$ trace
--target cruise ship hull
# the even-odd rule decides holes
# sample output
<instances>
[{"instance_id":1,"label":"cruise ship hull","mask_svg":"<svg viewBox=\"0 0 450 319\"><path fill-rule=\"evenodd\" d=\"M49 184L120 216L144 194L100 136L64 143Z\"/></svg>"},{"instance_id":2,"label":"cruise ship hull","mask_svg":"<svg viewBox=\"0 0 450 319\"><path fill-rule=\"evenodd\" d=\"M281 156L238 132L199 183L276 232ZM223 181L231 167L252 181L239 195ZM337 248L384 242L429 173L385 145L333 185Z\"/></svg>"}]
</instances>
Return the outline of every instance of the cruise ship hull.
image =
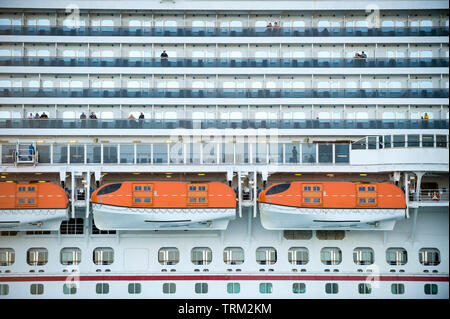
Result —
<instances>
[{"instance_id":1,"label":"cruise ship hull","mask_svg":"<svg viewBox=\"0 0 450 319\"><path fill-rule=\"evenodd\" d=\"M33 231L40 230L44 231L59 230L62 221L69 218L67 209L5 209L0 211L0 230L14 230Z\"/></svg>"},{"instance_id":2,"label":"cruise ship hull","mask_svg":"<svg viewBox=\"0 0 450 319\"><path fill-rule=\"evenodd\" d=\"M236 208L136 208L97 204L93 204L93 214L95 222L97 228L107 230L160 230L167 229L186 230L190 229L207 230L226 230L229 221L236 217Z\"/></svg>"},{"instance_id":3,"label":"cruise ship hull","mask_svg":"<svg viewBox=\"0 0 450 319\"><path fill-rule=\"evenodd\" d=\"M315 229L336 229L349 230L353 229L366 230L392 230L395 225L395 221L407 218L407 209L368 209L360 208L348 209L312 208L296 207L279 205L263 203L259 203L259 207L261 216L261 222L264 228L270 230L281 230L288 229L292 230Z\"/></svg>"}]
</instances>

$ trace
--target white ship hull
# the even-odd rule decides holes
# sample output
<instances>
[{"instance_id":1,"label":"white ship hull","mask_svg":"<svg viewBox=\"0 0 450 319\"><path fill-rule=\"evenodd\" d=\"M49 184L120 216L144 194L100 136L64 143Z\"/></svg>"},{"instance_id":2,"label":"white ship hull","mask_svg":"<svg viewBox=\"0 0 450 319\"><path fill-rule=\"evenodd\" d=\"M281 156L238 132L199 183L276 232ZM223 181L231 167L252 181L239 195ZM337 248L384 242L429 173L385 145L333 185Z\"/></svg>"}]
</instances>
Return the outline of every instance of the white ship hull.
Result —
<instances>
[{"instance_id":1,"label":"white ship hull","mask_svg":"<svg viewBox=\"0 0 450 319\"><path fill-rule=\"evenodd\" d=\"M364 230L392 230L395 225L395 221L403 219L407 217L406 209L341 209L305 208L262 203L258 203L261 215L261 222L264 228L270 230L278 230L289 229L293 230L310 229L336 229L349 230L353 229Z\"/></svg>"},{"instance_id":2,"label":"white ship hull","mask_svg":"<svg viewBox=\"0 0 450 319\"><path fill-rule=\"evenodd\" d=\"M95 223L97 228L105 230L162 230L166 229L186 230L190 229L207 230L225 230L230 220L234 219L236 215L236 208L135 208L98 204L93 204L93 212Z\"/></svg>"},{"instance_id":3,"label":"white ship hull","mask_svg":"<svg viewBox=\"0 0 450 319\"><path fill-rule=\"evenodd\" d=\"M31 209L17 210L19 209L9 210L0 210L0 230L11 230L15 231L20 230L34 231L36 230L49 231L53 230L54 231L59 230L62 221L68 218L68 209Z\"/></svg>"}]
</instances>

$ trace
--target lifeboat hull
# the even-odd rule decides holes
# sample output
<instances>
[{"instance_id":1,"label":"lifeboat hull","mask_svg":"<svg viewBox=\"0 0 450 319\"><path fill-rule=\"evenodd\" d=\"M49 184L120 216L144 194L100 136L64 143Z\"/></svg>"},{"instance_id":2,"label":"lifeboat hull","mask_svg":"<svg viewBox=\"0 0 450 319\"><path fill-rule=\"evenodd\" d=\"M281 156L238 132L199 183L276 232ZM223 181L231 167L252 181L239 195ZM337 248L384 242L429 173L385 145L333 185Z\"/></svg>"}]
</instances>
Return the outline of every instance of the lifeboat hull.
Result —
<instances>
[{"instance_id":1,"label":"lifeboat hull","mask_svg":"<svg viewBox=\"0 0 450 319\"><path fill-rule=\"evenodd\" d=\"M224 230L227 228L229 221L235 219L236 213L236 208L141 208L116 206L93 203L93 214L96 227L101 230Z\"/></svg>"},{"instance_id":2,"label":"lifeboat hull","mask_svg":"<svg viewBox=\"0 0 450 319\"><path fill-rule=\"evenodd\" d=\"M2 209L0 212L0 230L27 231L49 231L60 230L61 222L68 219L68 209Z\"/></svg>"},{"instance_id":3,"label":"lifeboat hull","mask_svg":"<svg viewBox=\"0 0 450 319\"><path fill-rule=\"evenodd\" d=\"M350 209L342 208L338 209L322 208L310 208L287 206L264 203L259 203L261 223L264 228L270 230L309 230L313 229L320 230L328 229L351 230L393 230L396 220L407 219L407 213L406 209L366 209L362 208Z\"/></svg>"}]
</instances>

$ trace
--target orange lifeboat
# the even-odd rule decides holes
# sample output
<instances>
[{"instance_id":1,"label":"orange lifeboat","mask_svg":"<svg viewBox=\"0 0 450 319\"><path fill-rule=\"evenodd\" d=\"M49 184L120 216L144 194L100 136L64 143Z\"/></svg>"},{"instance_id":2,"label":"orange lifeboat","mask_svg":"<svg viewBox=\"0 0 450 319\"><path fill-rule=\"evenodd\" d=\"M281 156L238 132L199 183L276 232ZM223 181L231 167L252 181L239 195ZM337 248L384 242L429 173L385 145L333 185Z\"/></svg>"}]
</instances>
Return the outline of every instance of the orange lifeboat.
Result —
<instances>
[{"instance_id":1,"label":"orange lifeboat","mask_svg":"<svg viewBox=\"0 0 450 319\"><path fill-rule=\"evenodd\" d=\"M258 199L262 225L267 229L369 229L392 230L396 220L407 218L406 200L405 196L401 189L394 185L387 183L363 183L341 182L303 182L278 183L261 192Z\"/></svg>"},{"instance_id":2,"label":"orange lifeboat","mask_svg":"<svg viewBox=\"0 0 450 319\"><path fill-rule=\"evenodd\" d=\"M23 184L0 182L0 229L27 230L58 230L62 221L68 218L68 199L64 189L52 182Z\"/></svg>"},{"instance_id":3,"label":"orange lifeboat","mask_svg":"<svg viewBox=\"0 0 450 319\"><path fill-rule=\"evenodd\" d=\"M219 182L195 183L168 181L127 181L106 184L93 192L91 199L95 224L97 228L108 230L140 230L173 229L177 230L190 229L226 229L229 221L235 218L236 210L235 192L228 186Z\"/></svg>"}]
</instances>

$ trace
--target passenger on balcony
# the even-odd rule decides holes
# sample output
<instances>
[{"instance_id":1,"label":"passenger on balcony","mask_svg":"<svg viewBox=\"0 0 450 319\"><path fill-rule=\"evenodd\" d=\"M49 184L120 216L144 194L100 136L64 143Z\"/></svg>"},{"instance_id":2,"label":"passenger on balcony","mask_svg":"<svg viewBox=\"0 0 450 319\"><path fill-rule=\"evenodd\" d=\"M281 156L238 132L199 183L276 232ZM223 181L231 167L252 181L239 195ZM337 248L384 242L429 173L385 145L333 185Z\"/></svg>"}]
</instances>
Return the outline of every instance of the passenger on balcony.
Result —
<instances>
[{"instance_id":1,"label":"passenger on balcony","mask_svg":"<svg viewBox=\"0 0 450 319\"><path fill-rule=\"evenodd\" d=\"M33 115L34 114L30 113L29 112L28 119L33 119Z\"/></svg>"},{"instance_id":2,"label":"passenger on balcony","mask_svg":"<svg viewBox=\"0 0 450 319\"><path fill-rule=\"evenodd\" d=\"M166 50L163 50L163 51L160 56L161 60L161 64L164 66L166 66L168 61L168 53L167 55Z\"/></svg>"},{"instance_id":3,"label":"passenger on balcony","mask_svg":"<svg viewBox=\"0 0 450 319\"><path fill-rule=\"evenodd\" d=\"M142 128L143 124L143 119L144 121L145 117L143 113L144 112L141 112L138 118L139 119L138 124L139 128Z\"/></svg>"},{"instance_id":4,"label":"passenger on balcony","mask_svg":"<svg viewBox=\"0 0 450 319\"><path fill-rule=\"evenodd\" d=\"M87 118L86 114L83 112L82 113L80 116L81 121L82 119L81 123L81 127L84 128L85 128L86 121L85 121Z\"/></svg>"},{"instance_id":5,"label":"passenger on balcony","mask_svg":"<svg viewBox=\"0 0 450 319\"><path fill-rule=\"evenodd\" d=\"M40 117L38 113L36 113L34 117L34 119L40 119Z\"/></svg>"},{"instance_id":6,"label":"passenger on balcony","mask_svg":"<svg viewBox=\"0 0 450 319\"><path fill-rule=\"evenodd\" d=\"M366 59L367 57L367 53L366 55L364 51L363 50L361 56L360 54L361 58Z\"/></svg>"},{"instance_id":7,"label":"passenger on balcony","mask_svg":"<svg viewBox=\"0 0 450 319\"><path fill-rule=\"evenodd\" d=\"M279 26L277 22L274 22L273 29L273 30L276 35L279 31Z\"/></svg>"},{"instance_id":8,"label":"passenger on balcony","mask_svg":"<svg viewBox=\"0 0 450 319\"><path fill-rule=\"evenodd\" d=\"M137 127L136 126L136 118L132 115L134 114L130 114L128 118L128 119L130 122L130 126L133 128Z\"/></svg>"},{"instance_id":9,"label":"passenger on balcony","mask_svg":"<svg viewBox=\"0 0 450 319\"><path fill-rule=\"evenodd\" d=\"M297 163L297 157L298 153L296 147L297 146L293 146L292 153L292 161L293 163Z\"/></svg>"},{"instance_id":10,"label":"passenger on balcony","mask_svg":"<svg viewBox=\"0 0 450 319\"><path fill-rule=\"evenodd\" d=\"M89 118L91 120L97 120L97 117L94 112L91 112ZM95 121L90 121L90 127L92 128L96 128L97 126L97 122Z\"/></svg>"},{"instance_id":11,"label":"passenger on balcony","mask_svg":"<svg viewBox=\"0 0 450 319\"><path fill-rule=\"evenodd\" d=\"M46 112L43 112L40 117L40 119L48 119L48 116L44 113Z\"/></svg>"}]
</instances>

